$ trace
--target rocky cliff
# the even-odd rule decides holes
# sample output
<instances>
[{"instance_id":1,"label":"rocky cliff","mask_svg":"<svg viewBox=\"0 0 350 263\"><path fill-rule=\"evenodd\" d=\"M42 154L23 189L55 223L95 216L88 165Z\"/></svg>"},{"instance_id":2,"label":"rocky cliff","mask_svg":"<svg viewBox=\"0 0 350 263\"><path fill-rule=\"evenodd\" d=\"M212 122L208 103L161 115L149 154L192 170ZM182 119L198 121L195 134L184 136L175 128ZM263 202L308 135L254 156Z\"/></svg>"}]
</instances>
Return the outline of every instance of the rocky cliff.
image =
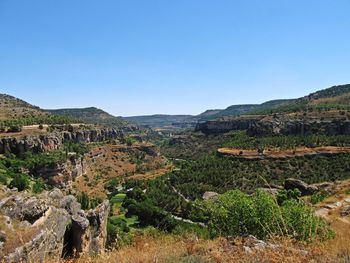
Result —
<instances>
[{"instance_id":1,"label":"rocky cliff","mask_svg":"<svg viewBox=\"0 0 350 263\"><path fill-rule=\"evenodd\" d=\"M306 120L296 119L280 118L256 116L252 116L248 117L241 117L215 120L197 124L196 131L200 131L206 134L224 133L237 130L246 130L249 135L253 136L276 135L300 135L317 134L315 133L330 135L350 135L350 121L348 120L337 119L329 120Z\"/></svg>"},{"instance_id":2,"label":"rocky cliff","mask_svg":"<svg viewBox=\"0 0 350 263\"><path fill-rule=\"evenodd\" d=\"M0 220L1 224L0 261L11 262L42 262L47 258L56 259L60 257L78 257L84 254L89 254L104 253L107 235L107 221L109 210L109 201L105 201L94 209L87 211L82 210L80 205L74 196L68 195L65 196L60 190L56 189L50 192L46 192L36 197L34 197L24 192L18 193L3 187L0 191L1 192L0 205Z\"/></svg>"},{"instance_id":3,"label":"rocky cliff","mask_svg":"<svg viewBox=\"0 0 350 263\"><path fill-rule=\"evenodd\" d=\"M51 133L51 134L35 136L31 136L20 138L15 138L11 137L5 138L0 139L0 154L9 153L13 153L17 155L20 155L28 151L34 152L35 153L56 150L65 142L99 142L114 139L123 139L123 133L121 130L111 129L94 129L92 130L85 130L69 132L68 131Z\"/></svg>"}]
</instances>

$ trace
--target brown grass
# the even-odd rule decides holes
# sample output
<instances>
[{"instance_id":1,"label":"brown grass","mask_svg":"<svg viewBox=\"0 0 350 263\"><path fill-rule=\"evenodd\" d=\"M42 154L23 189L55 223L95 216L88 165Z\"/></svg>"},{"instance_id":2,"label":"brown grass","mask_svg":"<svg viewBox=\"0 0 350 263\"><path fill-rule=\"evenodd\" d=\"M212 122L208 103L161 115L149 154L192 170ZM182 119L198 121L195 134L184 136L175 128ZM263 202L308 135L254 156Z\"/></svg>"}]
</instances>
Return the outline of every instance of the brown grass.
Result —
<instances>
[{"instance_id":1,"label":"brown grass","mask_svg":"<svg viewBox=\"0 0 350 263\"><path fill-rule=\"evenodd\" d=\"M188 263L203 262L223 263L230 262L269 262L273 263L286 262L319 262L322 257L316 248L309 247L307 254L300 252L299 248L305 249L305 245L296 243L291 240L286 239L277 241L282 248L274 249L267 249L250 253L245 252L241 244L239 239L232 241L222 238L211 240L204 240L198 239L192 236L182 237L164 234L162 235L153 237L147 236L140 237L136 239L133 245L124 247L118 250L112 251L100 256L94 258L88 257L67 261L61 260L61 262L68 263L82 263L88 262L101 263L105 262L114 263L149 263L153 262L166 263L184 262ZM50 263L55 261L47 261Z\"/></svg>"}]
</instances>

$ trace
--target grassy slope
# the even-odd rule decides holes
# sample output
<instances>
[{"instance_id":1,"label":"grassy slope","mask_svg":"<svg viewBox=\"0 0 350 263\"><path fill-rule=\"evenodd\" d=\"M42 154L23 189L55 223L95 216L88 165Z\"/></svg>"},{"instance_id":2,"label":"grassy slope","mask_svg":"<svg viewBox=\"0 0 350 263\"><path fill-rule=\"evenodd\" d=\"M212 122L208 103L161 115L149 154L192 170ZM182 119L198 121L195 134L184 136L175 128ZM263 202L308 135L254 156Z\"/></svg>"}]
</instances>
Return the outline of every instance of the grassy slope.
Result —
<instances>
[{"instance_id":1,"label":"grassy slope","mask_svg":"<svg viewBox=\"0 0 350 263\"><path fill-rule=\"evenodd\" d=\"M126 124L128 123L121 118L120 117L116 117L100 109L93 107L89 107L87 108L71 108L65 109L45 110L45 111L56 115L65 116L80 120L81 121L87 123L93 124L116 125L121 125Z\"/></svg>"},{"instance_id":2,"label":"grassy slope","mask_svg":"<svg viewBox=\"0 0 350 263\"><path fill-rule=\"evenodd\" d=\"M16 119L33 117L48 116L49 114L45 112L38 107L32 105L22 100L9 95L4 94L0 94L0 120Z\"/></svg>"}]
</instances>

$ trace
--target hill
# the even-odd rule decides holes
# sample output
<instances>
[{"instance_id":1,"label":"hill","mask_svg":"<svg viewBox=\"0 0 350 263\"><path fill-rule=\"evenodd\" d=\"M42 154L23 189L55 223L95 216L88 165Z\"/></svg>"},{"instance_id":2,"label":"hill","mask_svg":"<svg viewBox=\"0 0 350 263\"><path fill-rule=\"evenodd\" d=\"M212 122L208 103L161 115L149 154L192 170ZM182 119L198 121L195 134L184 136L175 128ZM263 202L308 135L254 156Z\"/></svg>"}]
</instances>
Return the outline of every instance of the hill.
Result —
<instances>
[{"instance_id":1,"label":"hill","mask_svg":"<svg viewBox=\"0 0 350 263\"><path fill-rule=\"evenodd\" d=\"M120 117L116 117L102 110L95 107L88 107L86 108L75 108L59 109L55 109L45 110L46 112L57 115L76 119L82 122L90 124L111 125L124 125L128 123Z\"/></svg>"},{"instance_id":2,"label":"hill","mask_svg":"<svg viewBox=\"0 0 350 263\"><path fill-rule=\"evenodd\" d=\"M30 104L18 98L5 94L0 94L0 120L7 120L12 119L27 118L38 117L47 116L50 115L46 112L45 112L38 107Z\"/></svg>"},{"instance_id":3,"label":"hill","mask_svg":"<svg viewBox=\"0 0 350 263\"><path fill-rule=\"evenodd\" d=\"M314 92L304 97L295 100L291 100L284 104L276 107L266 107L262 109L257 109L249 113L257 114L288 113L315 110L323 111L338 110L350 110L350 84L346 85L333 86L329 88Z\"/></svg>"},{"instance_id":4,"label":"hill","mask_svg":"<svg viewBox=\"0 0 350 263\"><path fill-rule=\"evenodd\" d=\"M262 104L254 110L240 115L235 115L221 116L221 118L211 119L196 126L196 129L206 133L227 132L234 130L247 130L250 135L282 134L289 135L301 135L319 133L330 135L350 135L350 85L339 85L315 92L301 98L292 100L280 100L267 102Z\"/></svg>"},{"instance_id":5,"label":"hill","mask_svg":"<svg viewBox=\"0 0 350 263\"><path fill-rule=\"evenodd\" d=\"M251 112L277 108L286 105L291 104L289 103L296 101L293 99L282 99L278 100L273 100L259 104L253 104L233 105L226 108L227 109L217 111L215 114L208 115L203 118L200 119L202 120L208 120L229 116L237 116L249 113Z\"/></svg>"},{"instance_id":6,"label":"hill","mask_svg":"<svg viewBox=\"0 0 350 263\"><path fill-rule=\"evenodd\" d=\"M159 114L155 115L152 115L124 117L125 120L144 126L148 126L152 128L158 128L167 126L171 126L175 124L189 122L191 122L194 116L190 115L168 115Z\"/></svg>"}]
</instances>

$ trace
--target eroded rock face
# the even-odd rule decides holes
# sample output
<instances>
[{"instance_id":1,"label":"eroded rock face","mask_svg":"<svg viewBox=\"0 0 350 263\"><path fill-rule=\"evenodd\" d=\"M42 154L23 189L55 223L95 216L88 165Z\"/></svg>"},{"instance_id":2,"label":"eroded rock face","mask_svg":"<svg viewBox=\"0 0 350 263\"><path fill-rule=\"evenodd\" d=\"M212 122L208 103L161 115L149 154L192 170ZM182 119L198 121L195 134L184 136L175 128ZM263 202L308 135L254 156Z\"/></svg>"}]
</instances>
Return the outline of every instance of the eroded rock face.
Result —
<instances>
[{"instance_id":1,"label":"eroded rock face","mask_svg":"<svg viewBox=\"0 0 350 263\"><path fill-rule=\"evenodd\" d=\"M319 189L317 186L313 185L309 185L301 180L292 178L287 178L289 179L286 179L284 184L284 188L288 190L291 189L291 190L296 189L298 189L301 193L303 195L312 195L312 194L317 192Z\"/></svg>"},{"instance_id":2,"label":"eroded rock face","mask_svg":"<svg viewBox=\"0 0 350 263\"><path fill-rule=\"evenodd\" d=\"M5 238L1 238L0 255L4 255L0 260L7 262L42 262L48 258L57 259L63 256L79 256L83 254L94 254L104 252L107 236L107 222L109 211L109 202L107 200L94 209L87 211L81 210L81 206L74 196L64 196L60 190L54 189L53 191L43 193L36 197L31 196L27 192L15 193L7 191L4 198L0 199L0 222L10 234L14 235L27 233L24 242L18 242L18 246L4 252L2 249L8 240L6 232L0 234Z\"/></svg>"},{"instance_id":3,"label":"eroded rock face","mask_svg":"<svg viewBox=\"0 0 350 263\"><path fill-rule=\"evenodd\" d=\"M70 132L66 131L62 132L56 132L48 135L30 136L23 138L6 138L0 139L0 154L8 153L12 153L18 155L22 155L26 152L34 152L34 153L50 151L59 149L62 144L67 141L76 143L81 142L98 142L115 139L119 139L123 138L123 131L114 129L95 129L93 130L87 130Z\"/></svg>"},{"instance_id":4,"label":"eroded rock face","mask_svg":"<svg viewBox=\"0 0 350 263\"><path fill-rule=\"evenodd\" d=\"M227 118L218 119L197 124L195 130L200 131L206 134L213 134L224 133L237 130L246 130L248 135L253 136L282 135L306 135L318 133L329 135L350 135L350 121L348 120L335 119L321 120L312 120L292 119L280 117L265 116L258 116Z\"/></svg>"},{"instance_id":5,"label":"eroded rock face","mask_svg":"<svg viewBox=\"0 0 350 263\"><path fill-rule=\"evenodd\" d=\"M48 167L41 167L31 171L31 173L38 177L42 178L47 184L58 187L62 188L66 187L79 176L85 174L88 167L88 165L83 157L73 155L66 162L62 163L57 163Z\"/></svg>"}]
</instances>

